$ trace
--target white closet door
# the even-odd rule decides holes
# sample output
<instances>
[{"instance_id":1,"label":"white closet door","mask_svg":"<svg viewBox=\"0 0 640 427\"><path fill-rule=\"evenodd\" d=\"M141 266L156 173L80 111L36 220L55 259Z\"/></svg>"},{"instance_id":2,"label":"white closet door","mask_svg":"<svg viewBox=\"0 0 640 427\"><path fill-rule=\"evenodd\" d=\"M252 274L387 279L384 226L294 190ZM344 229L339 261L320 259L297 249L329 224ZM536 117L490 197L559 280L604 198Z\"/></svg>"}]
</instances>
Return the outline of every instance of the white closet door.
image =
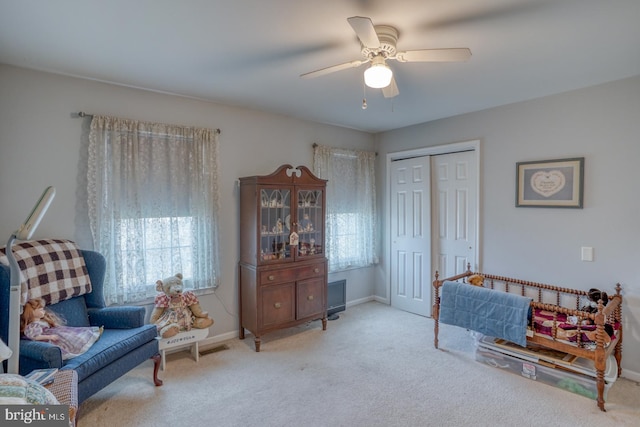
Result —
<instances>
[{"instance_id":1,"label":"white closet door","mask_svg":"<svg viewBox=\"0 0 640 427\"><path fill-rule=\"evenodd\" d=\"M430 269L431 261L431 251L430 164L429 155L410 159L392 161L391 167L391 303L394 307L423 316L429 316L431 311L430 291L432 276Z\"/></svg>"}]
</instances>

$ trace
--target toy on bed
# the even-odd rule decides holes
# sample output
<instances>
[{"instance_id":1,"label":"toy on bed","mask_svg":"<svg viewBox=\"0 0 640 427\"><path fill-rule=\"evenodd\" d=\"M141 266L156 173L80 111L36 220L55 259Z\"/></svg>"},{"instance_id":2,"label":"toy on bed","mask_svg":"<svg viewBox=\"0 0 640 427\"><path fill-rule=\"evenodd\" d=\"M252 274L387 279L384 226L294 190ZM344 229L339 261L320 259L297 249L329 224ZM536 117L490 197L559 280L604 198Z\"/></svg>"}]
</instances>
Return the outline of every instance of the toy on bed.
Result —
<instances>
[{"instance_id":1,"label":"toy on bed","mask_svg":"<svg viewBox=\"0 0 640 427\"><path fill-rule=\"evenodd\" d=\"M433 309L434 327L434 346L438 348L439 322L460 326L492 336L508 340L524 347L528 342L594 361L598 394L597 402L599 408L604 412L604 374L608 357L613 353L618 366L618 377L621 373L622 339L621 284L616 285L615 294L608 294L597 289L586 291L566 288L483 273L485 287L471 286L464 282L479 274L469 271L441 280L437 272L434 282L435 296Z\"/></svg>"},{"instance_id":2,"label":"toy on bed","mask_svg":"<svg viewBox=\"0 0 640 427\"><path fill-rule=\"evenodd\" d=\"M472 285L482 287L484 283L484 277L478 274L473 274L467 278L467 282Z\"/></svg>"},{"instance_id":3,"label":"toy on bed","mask_svg":"<svg viewBox=\"0 0 640 427\"><path fill-rule=\"evenodd\" d=\"M588 291L589 303L587 306L581 308L581 310L590 313L597 313L598 309L598 304L601 299L602 303L605 307L608 303L609 299L607 293L594 288L593 288ZM614 330L611 324L607 323L605 325L605 330L610 337L614 336ZM585 320L582 324L593 325L593 321L589 320Z\"/></svg>"},{"instance_id":4,"label":"toy on bed","mask_svg":"<svg viewBox=\"0 0 640 427\"><path fill-rule=\"evenodd\" d=\"M535 308L532 323L535 332L553 337L554 333L553 328L556 327L556 338L574 343L586 347L595 348L597 340L597 326L592 318L588 317L582 317L578 315L571 315ZM607 294L597 289L592 288L588 292L588 304L580 308L581 312L597 315L598 311L598 303L602 303L603 307L607 305L609 300ZM604 329L606 333L603 337L605 349L609 346L612 338L615 338L615 329L619 326L615 322L605 322Z\"/></svg>"}]
</instances>

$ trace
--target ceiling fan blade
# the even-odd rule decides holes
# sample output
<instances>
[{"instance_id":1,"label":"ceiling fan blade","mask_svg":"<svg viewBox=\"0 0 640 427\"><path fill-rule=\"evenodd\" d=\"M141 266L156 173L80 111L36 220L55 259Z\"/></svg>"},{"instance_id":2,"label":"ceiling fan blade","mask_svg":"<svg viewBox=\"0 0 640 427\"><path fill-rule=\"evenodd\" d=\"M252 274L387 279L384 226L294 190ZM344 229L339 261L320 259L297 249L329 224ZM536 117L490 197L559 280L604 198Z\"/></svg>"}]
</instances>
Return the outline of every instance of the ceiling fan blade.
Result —
<instances>
[{"instance_id":1,"label":"ceiling fan blade","mask_svg":"<svg viewBox=\"0 0 640 427\"><path fill-rule=\"evenodd\" d=\"M355 32L361 42L365 47L372 48L380 48L380 42L374 26L370 18L364 17L355 16L347 19L349 23Z\"/></svg>"},{"instance_id":2,"label":"ceiling fan blade","mask_svg":"<svg viewBox=\"0 0 640 427\"><path fill-rule=\"evenodd\" d=\"M443 49L426 49L420 50L402 51L397 53L395 59L401 62L456 62L467 61L471 56L471 51L467 48L447 48Z\"/></svg>"},{"instance_id":3,"label":"ceiling fan blade","mask_svg":"<svg viewBox=\"0 0 640 427\"><path fill-rule=\"evenodd\" d=\"M356 68L370 60L362 59L364 60L356 60L349 62L328 67L310 72L300 75L301 78L313 78L339 71L351 68Z\"/></svg>"},{"instance_id":4,"label":"ceiling fan blade","mask_svg":"<svg viewBox=\"0 0 640 427\"><path fill-rule=\"evenodd\" d=\"M394 77L392 77L390 84L386 87L382 89L383 95L386 98L391 98L397 96L399 93L399 91Z\"/></svg>"}]
</instances>

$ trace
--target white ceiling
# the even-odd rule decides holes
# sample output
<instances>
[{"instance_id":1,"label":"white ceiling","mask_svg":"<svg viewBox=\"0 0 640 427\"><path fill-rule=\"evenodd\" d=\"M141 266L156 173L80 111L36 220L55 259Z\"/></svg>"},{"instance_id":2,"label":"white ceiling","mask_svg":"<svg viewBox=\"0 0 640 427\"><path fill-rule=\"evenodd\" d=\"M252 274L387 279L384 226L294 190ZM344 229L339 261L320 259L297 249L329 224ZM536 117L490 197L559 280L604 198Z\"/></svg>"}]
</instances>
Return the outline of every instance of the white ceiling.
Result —
<instances>
[{"instance_id":1,"label":"white ceiling","mask_svg":"<svg viewBox=\"0 0 640 427\"><path fill-rule=\"evenodd\" d=\"M372 132L382 131L538 97L640 74L640 0L221 0L0 0L0 63L193 97L223 104L250 108ZM434 48L469 47L472 53L470 61L461 63L391 63L401 95L385 100L380 90L366 89L368 109L362 110L363 87L362 74L367 65L312 79L300 79L299 74L360 58L360 45L346 18L353 16L369 16L375 24L390 24L399 30L398 50Z\"/></svg>"}]
</instances>

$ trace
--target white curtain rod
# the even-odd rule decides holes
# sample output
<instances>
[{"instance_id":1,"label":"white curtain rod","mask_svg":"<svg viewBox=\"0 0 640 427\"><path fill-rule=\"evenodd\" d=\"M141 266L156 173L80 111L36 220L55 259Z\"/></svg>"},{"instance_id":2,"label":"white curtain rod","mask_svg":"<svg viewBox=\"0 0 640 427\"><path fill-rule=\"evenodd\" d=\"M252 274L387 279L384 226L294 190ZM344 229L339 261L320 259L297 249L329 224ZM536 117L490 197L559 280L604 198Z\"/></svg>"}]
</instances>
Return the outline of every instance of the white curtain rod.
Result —
<instances>
[{"instance_id":1,"label":"white curtain rod","mask_svg":"<svg viewBox=\"0 0 640 427\"><path fill-rule=\"evenodd\" d=\"M78 111L80 112L75 112L71 113L71 116L74 118L78 118L93 117L93 114L86 113L82 111ZM221 130L218 128L214 130L217 134L221 134Z\"/></svg>"},{"instance_id":2,"label":"white curtain rod","mask_svg":"<svg viewBox=\"0 0 640 427\"><path fill-rule=\"evenodd\" d=\"M316 143L313 143L312 146L314 148L318 147L320 145ZM375 152L375 155L378 156L378 152ZM347 150L349 149L344 149ZM353 150L356 151L358 150Z\"/></svg>"}]
</instances>

